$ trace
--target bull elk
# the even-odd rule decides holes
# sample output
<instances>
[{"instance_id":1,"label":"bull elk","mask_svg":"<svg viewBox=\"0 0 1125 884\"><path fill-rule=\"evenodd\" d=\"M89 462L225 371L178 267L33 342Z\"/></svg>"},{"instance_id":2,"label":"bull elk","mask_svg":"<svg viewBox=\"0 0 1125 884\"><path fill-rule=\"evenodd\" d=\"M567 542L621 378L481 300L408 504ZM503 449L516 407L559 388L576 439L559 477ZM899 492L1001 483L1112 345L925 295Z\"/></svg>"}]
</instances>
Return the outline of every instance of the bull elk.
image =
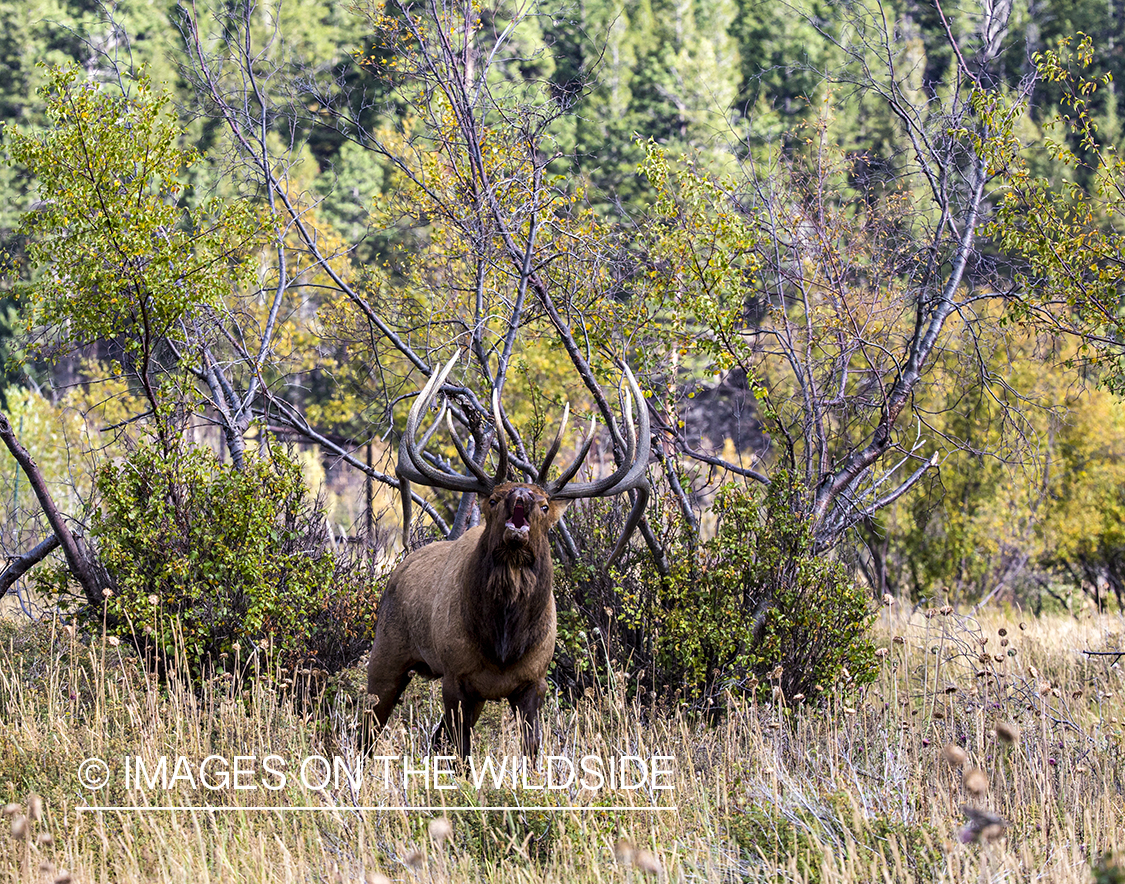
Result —
<instances>
[{"instance_id":1,"label":"bull elk","mask_svg":"<svg viewBox=\"0 0 1125 884\"><path fill-rule=\"evenodd\" d=\"M470 753L470 733L486 700L507 699L518 718L524 755L535 757L540 743L539 710L546 691L546 673L555 649L556 611L552 589L553 569L547 531L557 523L570 500L637 492L636 500L609 561L618 558L640 520L650 492L645 474L650 450L649 418L643 395L627 366L620 395L626 431L626 450L613 474L588 482L572 482L594 439L594 419L573 462L552 481L547 481L548 470L558 452L569 413L567 403L559 429L538 470L536 483L506 481L509 461L498 394L491 397L499 464L492 477L470 456L454 430L446 399L431 429L418 441L419 424L458 359L457 354L427 382L411 409L400 445L396 470L403 494L404 538L409 532L411 482L478 496L484 521L455 540L434 542L408 555L393 572L379 604L375 638L368 665L368 693L374 696L375 733L384 726L413 673L441 679L444 715L433 737L435 745L448 736L462 758ZM444 416L469 475L432 464L421 451ZM639 413L635 427L632 415L633 402Z\"/></svg>"}]
</instances>

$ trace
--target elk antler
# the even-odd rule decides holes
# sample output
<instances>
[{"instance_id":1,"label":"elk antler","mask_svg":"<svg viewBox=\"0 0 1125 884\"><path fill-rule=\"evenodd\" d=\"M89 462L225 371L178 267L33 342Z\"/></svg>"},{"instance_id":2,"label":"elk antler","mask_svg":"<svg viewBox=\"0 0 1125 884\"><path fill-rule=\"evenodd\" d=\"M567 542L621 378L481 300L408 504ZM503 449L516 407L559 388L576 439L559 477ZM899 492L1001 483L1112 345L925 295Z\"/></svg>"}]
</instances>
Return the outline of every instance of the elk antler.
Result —
<instances>
[{"instance_id":1,"label":"elk antler","mask_svg":"<svg viewBox=\"0 0 1125 884\"><path fill-rule=\"evenodd\" d=\"M608 476L589 482L568 484L587 454L593 439L594 421L592 420L588 434L574 461L547 489L549 496L556 499L590 498L614 495L630 491L636 491L634 503L622 532L607 562L607 566L615 562L624 550L633 532L639 523L650 496L650 486L645 475L651 451L650 421L644 396L629 366L622 364L628 387L621 390L622 412L626 426L626 452L616 470ZM639 427L635 427L632 412L634 399L637 405ZM558 440L549 453L553 456Z\"/></svg>"},{"instance_id":2,"label":"elk antler","mask_svg":"<svg viewBox=\"0 0 1125 884\"><path fill-rule=\"evenodd\" d=\"M427 461L422 452L443 416L449 417L448 402L443 400L441 413L419 443L416 437L421 419L458 360L460 353L456 351L441 370L432 374L410 410L404 432L400 440L398 462L396 468L403 504L403 546L408 549L411 514L411 482L464 493L471 492L488 495L497 481L490 479L468 454L459 438L453 434L458 453L474 475L468 476L449 469L436 468ZM507 456L499 425L497 431L500 437L502 467L506 470ZM494 396L494 412L497 400ZM449 423L452 430L451 417Z\"/></svg>"},{"instance_id":3,"label":"elk antler","mask_svg":"<svg viewBox=\"0 0 1125 884\"><path fill-rule=\"evenodd\" d=\"M411 510L410 481L463 493L490 494L496 486L505 480L510 461L505 438L504 419L498 392L494 390L491 403L498 451L498 463L495 475L490 477L469 454L454 429L447 399L443 401L439 415L420 441L416 438L422 418L457 362L460 353L455 353L441 370L432 374L411 408L400 444L397 470L403 501L403 543L408 547ZM651 448L649 415L643 394L628 365L623 365L626 386L619 393L625 425L626 450L617 468L608 476L588 482L570 484L589 451L595 436L596 418L592 418L584 440L572 462L551 483L546 481L547 472L559 450L570 412L569 402L565 405L560 427L538 471L539 483L548 497L555 499L589 498L636 492L634 503L621 535L607 563L611 564L619 557L640 520L650 495L650 487L645 475ZM467 475L449 468L436 466L426 459L423 450L444 417L459 455L472 475ZM637 405L639 427L633 423L633 402Z\"/></svg>"}]
</instances>

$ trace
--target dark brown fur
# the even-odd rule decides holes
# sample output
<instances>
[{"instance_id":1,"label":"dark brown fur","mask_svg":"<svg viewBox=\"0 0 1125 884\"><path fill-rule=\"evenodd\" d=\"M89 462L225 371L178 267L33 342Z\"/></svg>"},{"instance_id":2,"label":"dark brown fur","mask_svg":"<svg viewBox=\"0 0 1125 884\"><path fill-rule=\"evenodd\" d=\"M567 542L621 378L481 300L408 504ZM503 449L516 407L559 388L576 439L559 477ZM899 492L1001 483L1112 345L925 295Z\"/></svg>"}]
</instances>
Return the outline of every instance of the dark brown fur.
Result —
<instances>
[{"instance_id":1,"label":"dark brown fur","mask_svg":"<svg viewBox=\"0 0 1125 884\"><path fill-rule=\"evenodd\" d=\"M567 500L550 500L542 487L521 483L504 483L480 503L484 522L455 540L435 542L407 556L392 575L379 605L375 639L368 665L368 693L377 695L374 710L376 730L383 728L413 673L441 679L445 714L433 740L450 735L461 757L470 754L470 732L486 700L508 699L519 720L524 754L534 757L540 744L539 709L546 692L546 673L555 648L556 614L552 588L553 569L547 532L564 512Z\"/></svg>"}]
</instances>

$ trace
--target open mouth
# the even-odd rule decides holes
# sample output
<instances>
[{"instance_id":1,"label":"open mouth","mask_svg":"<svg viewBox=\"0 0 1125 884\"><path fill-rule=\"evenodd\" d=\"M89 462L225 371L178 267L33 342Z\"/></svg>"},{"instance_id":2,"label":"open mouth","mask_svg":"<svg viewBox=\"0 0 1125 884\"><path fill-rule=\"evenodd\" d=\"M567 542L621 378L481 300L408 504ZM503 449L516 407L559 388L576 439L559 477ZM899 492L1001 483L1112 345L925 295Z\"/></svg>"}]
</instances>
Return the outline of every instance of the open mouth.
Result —
<instances>
[{"instance_id":1,"label":"open mouth","mask_svg":"<svg viewBox=\"0 0 1125 884\"><path fill-rule=\"evenodd\" d=\"M514 508L510 519L508 520L507 525L517 530L523 530L527 525L526 512L522 503L517 503Z\"/></svg>"}]
</instances>

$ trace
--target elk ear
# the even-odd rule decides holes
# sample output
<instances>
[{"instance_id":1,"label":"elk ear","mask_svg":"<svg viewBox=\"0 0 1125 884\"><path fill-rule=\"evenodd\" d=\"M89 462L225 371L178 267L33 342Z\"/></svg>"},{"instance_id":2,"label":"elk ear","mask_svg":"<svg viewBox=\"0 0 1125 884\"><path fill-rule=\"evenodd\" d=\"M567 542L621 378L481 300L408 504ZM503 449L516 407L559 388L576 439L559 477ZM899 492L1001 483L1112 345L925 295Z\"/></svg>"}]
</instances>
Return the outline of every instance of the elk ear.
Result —
<instances>
[{"instance_id":1,"label":"elk ear","mask_svg":"<svg viewBox=\"0 0 1125 884\"><path fill-rule=\"evenodd\" d=\"M570 503L570 499L553 499L549 501L549 510L548 512L549 524L552 528L556 524L564 513Z\"/></svg>"}]
</instances>

